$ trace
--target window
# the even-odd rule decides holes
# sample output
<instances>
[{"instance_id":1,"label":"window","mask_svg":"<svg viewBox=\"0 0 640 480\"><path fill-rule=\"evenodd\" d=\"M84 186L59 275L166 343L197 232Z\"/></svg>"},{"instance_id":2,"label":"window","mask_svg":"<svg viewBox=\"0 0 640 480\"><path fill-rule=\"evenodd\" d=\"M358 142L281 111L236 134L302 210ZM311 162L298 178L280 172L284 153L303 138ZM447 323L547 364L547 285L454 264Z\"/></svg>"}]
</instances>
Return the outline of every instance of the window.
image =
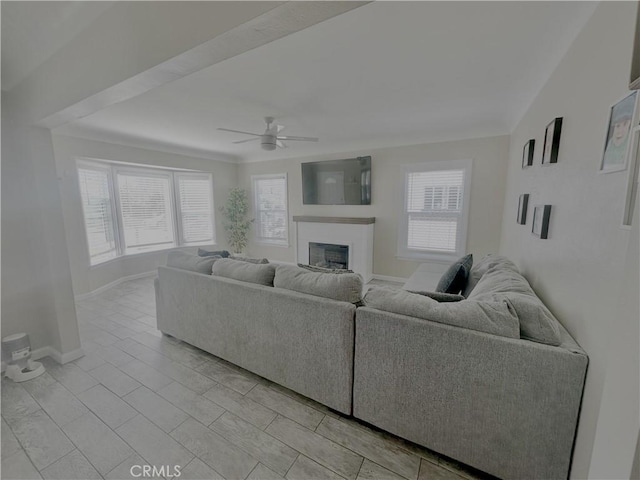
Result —
<instances>
[{"instance_id":1,"label":"window","mask_svg":"<svg viewBox=\"0 0 640 480\"><path fill-rule=\"evenodd\" d=\"M172 215L170 174L155 175L142 171L138 173L117 173L117 184L119 196L121 220L125 254L135 253L171 247L175 245L175 241Z\"/></svg>"},{"instance_id":2,"label":"window","mask_svg":"<svg viewBox=\"0 0 640 480\"><path fill-rule=\"evenodd\" d=\"M214 237L213 232L213 193L210 174L194 173L176 173L175 177L178 191L178 208L181 230L181 244L186 245L192 245L207 242L211 243Z\"/></svg>"},{"instance_id":3,"label":"window","mask_svg":"<svg viewBox=\"0 0 640 480\"><path fill-rule=\"evenodd\" d=\"M275 175L252 176L254 195L256 222L256 238L258 242L280 245L288 245L288 223L287 200L287 179L286 174L279 174Z\"/></svg>"},{"instance_id":4,"label":"window","mask_svg":"<svg viewBox=\"0 0 640 480\"><path fill-rule=\"evenodd\" d=\"M404 170L404 197L399 238L398 253L400 257L421 259L444 260L455 259L464 254L466 243L466 235L468 211L468 197L471 175L471 161L452 161L450 162L434 162L425 164L406 166Z\"/></svg>"},{"instance_id":5,"label":"window","mask_svg":"<svg viewBox=\"0 0 640 480\"><path fill-rule=\"evenodd\" d=\"M179 246L215 244L212 179L209 173L177 171L157 168L134 167L117 163L90 161L78 161L79 184L83 207L90 261L91 266L119 256L158 250Z\"/></svg>"},{"instance_id":6,"label":"window","mask_svg":"<svg viewBox=\"0 0 640 480\"><path fill-rule=\"evenodd\" d=\"M91 263L98 263L108 260L117 256L117 246L113 218L113 203L110 170L107 168L84 166L78 169L80 191Z\"/></svg>"}]
</instances>

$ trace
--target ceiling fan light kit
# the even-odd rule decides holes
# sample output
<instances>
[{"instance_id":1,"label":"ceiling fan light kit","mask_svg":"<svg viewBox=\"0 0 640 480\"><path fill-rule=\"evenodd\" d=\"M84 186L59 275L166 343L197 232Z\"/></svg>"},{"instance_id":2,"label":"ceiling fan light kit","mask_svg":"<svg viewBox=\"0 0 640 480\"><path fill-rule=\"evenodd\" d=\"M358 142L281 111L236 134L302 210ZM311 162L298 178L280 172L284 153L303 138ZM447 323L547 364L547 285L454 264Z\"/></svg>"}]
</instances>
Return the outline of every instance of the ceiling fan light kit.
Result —
<instances>
[{"instance_id":1,"label":"ceiling fan light kit","mask_svg":"<svg viewBox=\"0 0 640 480\"><path fill-rule=\"evenodd\" d=\"M276 150L276 148L288 148L288 146L282 142L282 140L295 141L309 141L316 142L320 139L313 137L285 136L278 135L285 127L281 125L273 125L274 117L265 117L264 119L267 126L265 132L260 134L224 128L218 128L218 130L249 135L260 138L261 142L261 147L263 150L270 151ZM238 144L258 140L258 138L252 138L250 139L243 140L232 142Z\"/></svg>"},{"instance_id":2,"label":"ceiling fan light kit","mask_svg":"<svg viewBox=\"0 0 640 480\"><path fill-rule=\"evenodd\" d=\"M261 146L263 150L272 151L276 149L277 147L277 142L276 137L277 136L264 134L261 139Z\"/></svg>"}]
</instances>

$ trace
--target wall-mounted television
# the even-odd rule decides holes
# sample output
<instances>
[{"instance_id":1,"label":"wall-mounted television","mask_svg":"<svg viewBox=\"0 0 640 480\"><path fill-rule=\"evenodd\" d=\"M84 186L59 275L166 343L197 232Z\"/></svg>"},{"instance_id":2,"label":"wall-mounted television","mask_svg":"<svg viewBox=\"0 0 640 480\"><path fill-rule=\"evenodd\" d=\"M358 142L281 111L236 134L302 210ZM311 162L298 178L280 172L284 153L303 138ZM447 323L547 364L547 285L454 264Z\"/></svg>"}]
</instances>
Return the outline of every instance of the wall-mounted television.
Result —
<instances>
[{"instance_id":1,"label":"wall-mounted television","mask_svg":"<svg viewBox=\"0 0 640 480\"><path fill-rule=\"evenodd\" d=\"M302 182L303 204L308 205L371 205L371 156L364 156L355 158L329 161L302 163Z\"/></svg>"}]
</instances>

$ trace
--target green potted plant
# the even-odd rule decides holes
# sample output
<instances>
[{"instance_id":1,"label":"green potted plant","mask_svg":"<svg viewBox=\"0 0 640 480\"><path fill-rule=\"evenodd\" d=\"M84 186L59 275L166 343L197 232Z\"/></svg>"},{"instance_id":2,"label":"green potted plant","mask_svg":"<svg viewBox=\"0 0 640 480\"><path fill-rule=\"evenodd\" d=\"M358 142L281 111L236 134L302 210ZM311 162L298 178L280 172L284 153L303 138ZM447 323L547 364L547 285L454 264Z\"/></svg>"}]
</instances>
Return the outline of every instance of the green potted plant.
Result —
<instances>
[{"instance_id":1,"label":"green potted plant","mask_svg":"<svg viewBox=\"0 0 640 480\"><path fill-rule=\"evenodd\" d=\"M249 210L246 190L239 188L232 188L230 192L225 206L219 207L225 219L223 223L224 228L227 234L227 240L230 247L234 253L241 253L247 245L247 235L251 225L255 219L247 219L248 210Z\"/></svg>"}]
</instances>

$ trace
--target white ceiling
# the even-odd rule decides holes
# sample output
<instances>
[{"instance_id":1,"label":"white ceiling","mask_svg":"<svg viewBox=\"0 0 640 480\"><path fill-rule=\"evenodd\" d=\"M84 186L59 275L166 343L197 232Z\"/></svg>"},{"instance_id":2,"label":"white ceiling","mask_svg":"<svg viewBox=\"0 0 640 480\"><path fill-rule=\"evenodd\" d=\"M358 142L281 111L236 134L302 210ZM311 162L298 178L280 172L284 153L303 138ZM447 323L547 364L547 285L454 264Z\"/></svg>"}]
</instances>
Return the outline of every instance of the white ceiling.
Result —
<instances>
[{"instance_id":1,"label":"white ceiling","mask_svg":"<svg viewBox=\"0 0 640 480\"><path fill-rule=\"evenodd\" d=\"M233 58L56 129L56 133L175 151L184 151L214 158L233 158L250 161L503 134L510 132L595 8L594 3L572 2L376 2L359 8ZM216 131L217 126L260 133L264 130L263 117L269 115L287 127L284 134L321 137L318 143L289 142L290 149L264 152L257 141L234 146L233 141L247 139L245 135Z\"/></svg>"},{"instance_id":2,"label":"white ceiling","mask_svg":"<svg viewBox=\"0 0 640 480\"><path fill-rule=\"evenodd\" d=\"M26 77L37 67L93 22L100 15L115 2L101 1L81 2L71 1L2 1L2 31L1 35L2 45L1 78L2 90L9 90Z\"/></svg>"}]
</instances>

